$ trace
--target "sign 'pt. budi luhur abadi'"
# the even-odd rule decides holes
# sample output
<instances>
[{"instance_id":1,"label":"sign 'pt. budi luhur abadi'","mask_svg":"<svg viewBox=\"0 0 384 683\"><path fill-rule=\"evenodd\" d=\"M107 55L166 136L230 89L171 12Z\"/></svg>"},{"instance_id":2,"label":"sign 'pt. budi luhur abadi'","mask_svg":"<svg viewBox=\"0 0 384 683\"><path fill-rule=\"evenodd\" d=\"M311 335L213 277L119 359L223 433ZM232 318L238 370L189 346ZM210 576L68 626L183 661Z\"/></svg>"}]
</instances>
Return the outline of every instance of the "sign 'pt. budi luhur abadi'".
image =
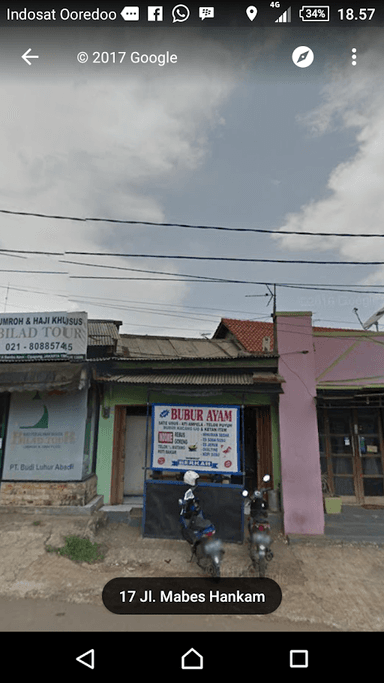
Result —
<instances>
[{"instance_id":1,"label":"sign 'pt. budi luhur abadi'","mask_svg":"<svg viewBox=\"0 0 384 683\"><path fill-rule=\"evenodd\" d=\"M46 392L15 392L11 393L2 479L7 480L50 480L55 481L82 480L85 469L84 445L87 414L87 388L72 394L50 394Z\"/></svg>"},{"instance_id":2,"label":"sign 'pt. budi luhur abadi'","mask_svg":"<svg viewBox=\"0 0 384 683\"><path fill-rule=\"evenodd\" d=\"M154 405L152 417L152 469L169 470L186 470L190 469L215 473L239 473L239 416L240 412L238 406L191 406L169 405Z\"/></svg>"},{"instance_id":3,"label":"sign 'pt. budi luhur abadi'","mask_svg":"<svg viewBox=\"0 0 384 683\"><path fill-rule=\"evenodd\" d=\"M29 357L50 359L67 357L82 359L86 357L87 347L87 312L45 312L43 313L9 313L0 315L0 359L11 358L16 359Z\"/></svg>"}]
</instances>

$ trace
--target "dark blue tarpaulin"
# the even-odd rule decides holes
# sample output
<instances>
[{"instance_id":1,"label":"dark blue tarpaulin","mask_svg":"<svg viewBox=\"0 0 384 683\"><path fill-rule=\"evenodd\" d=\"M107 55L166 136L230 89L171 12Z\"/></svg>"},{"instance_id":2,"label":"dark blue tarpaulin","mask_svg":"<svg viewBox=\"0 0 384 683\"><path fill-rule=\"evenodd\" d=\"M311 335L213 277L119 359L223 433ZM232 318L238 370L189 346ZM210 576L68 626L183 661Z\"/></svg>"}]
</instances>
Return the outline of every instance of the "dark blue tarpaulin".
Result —
<instances>
[{"instance_id":1,"label":"dark blue tarpaulin","mask_svg":"<svg viewBox=\"0 0 384 683\"><path fill-rule=\"evenodd\" d=\"M170 481L161 481L148 479L145 483L145 491L143 515L143 536L158 538L181 539L179 520L180 507L178 501L189 487L184 482ZM196 488L195 493L206 518L210 519L215 525L219 538L225 542L236 542L241 543L243 539L243 507L242 486L229 484L202 484Z\"/></svg>"}]
</instances>

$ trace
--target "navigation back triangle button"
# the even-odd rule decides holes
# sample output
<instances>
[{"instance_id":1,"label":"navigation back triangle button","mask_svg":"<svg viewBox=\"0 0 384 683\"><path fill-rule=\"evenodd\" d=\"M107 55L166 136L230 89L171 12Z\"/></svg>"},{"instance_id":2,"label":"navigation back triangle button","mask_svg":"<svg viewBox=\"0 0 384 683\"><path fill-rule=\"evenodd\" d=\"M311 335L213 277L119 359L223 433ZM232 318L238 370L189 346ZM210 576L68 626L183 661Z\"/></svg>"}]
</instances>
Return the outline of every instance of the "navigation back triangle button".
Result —
<instances>
[{"instance_id":1,"label":"navigation back triangle button","mask_svg":"<svg viewBox=\"0 0 384 683\"><path fill-rule=\"evenodd\" d=\"M89 668L94 669L94 649L91 649L76 658L76 662L77 661L83 664ZM86 658L89 661L85 661Z\"/></svg>"}]
</instances>

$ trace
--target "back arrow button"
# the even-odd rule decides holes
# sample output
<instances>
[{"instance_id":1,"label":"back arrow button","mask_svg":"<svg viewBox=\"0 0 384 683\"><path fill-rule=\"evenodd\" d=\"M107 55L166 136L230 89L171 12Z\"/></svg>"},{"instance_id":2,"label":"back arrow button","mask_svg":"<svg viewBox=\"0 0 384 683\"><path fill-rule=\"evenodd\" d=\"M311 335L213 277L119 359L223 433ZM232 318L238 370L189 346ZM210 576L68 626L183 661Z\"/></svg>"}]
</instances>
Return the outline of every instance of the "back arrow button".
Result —
<instances>
[{"instance_id":1,"label":"back arrow button","mask_svg":"<svg viewBox=\"0 0 384 683\"><path fill-rule=\"evenodd\" d=\"M29 65L33 64L28 60L38 58L40 57L37 55L32 55L28 53L30 53L32 48L30 48L22 55L22 59Z\"/></svg>"},{"instance_id":2,"label":"back arrow button","mask_svg":"<svg viewBox=\"0 0 384 683\"><path fill-rule=\"evenodd\" d=\"M94 649L91 649L84 653L78 657L76 657L76 661L77 661L83 664L89 668L94 669L95 665ZM89 660L90 661L85 661L84 657L85 658L90 655Z\"/></svg>"}]
</instances>

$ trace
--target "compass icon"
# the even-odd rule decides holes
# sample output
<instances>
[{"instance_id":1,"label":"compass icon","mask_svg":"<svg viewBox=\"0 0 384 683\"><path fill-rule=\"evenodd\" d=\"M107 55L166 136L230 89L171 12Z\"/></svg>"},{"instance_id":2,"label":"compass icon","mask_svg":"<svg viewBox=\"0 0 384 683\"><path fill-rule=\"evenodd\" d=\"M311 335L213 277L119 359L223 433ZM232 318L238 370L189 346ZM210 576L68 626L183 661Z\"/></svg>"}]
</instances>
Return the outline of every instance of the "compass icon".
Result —
<instances>
[{"instance_id":1,"label":"compass icon","mask_svg":"<svg viewBox=\"0 0 384 683\"><path fill-rule=\"evenodd\" d=\"M304 46L300 46L295 49L292 54L292 60L295 65L300 68L305 68L309 66L313 63L314 59L314 54L310 47Z\"/></svg>"}]
</instances>

